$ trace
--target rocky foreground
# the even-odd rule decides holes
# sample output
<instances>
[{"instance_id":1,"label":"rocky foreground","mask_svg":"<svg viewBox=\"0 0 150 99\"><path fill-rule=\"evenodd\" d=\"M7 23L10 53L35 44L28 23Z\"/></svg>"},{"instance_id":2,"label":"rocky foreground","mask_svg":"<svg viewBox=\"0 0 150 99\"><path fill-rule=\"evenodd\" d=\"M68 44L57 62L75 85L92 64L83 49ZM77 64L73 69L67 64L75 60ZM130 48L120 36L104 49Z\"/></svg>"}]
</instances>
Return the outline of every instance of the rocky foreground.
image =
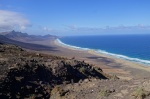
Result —
<instances>
[{"instance_id":1,"label":"rocky foreground","mask_svg":"<svg viewBox=\"0 0 150 99\"><path fill-rule=\"evenodd\" d=\"M1 44L0 47L0 94L0 98L28 98L32 97L43 98L50 98L52 93L51 92L52 89L57 85L65 84L76 83L85 79L95 78L100 79L107 79L111 76L106 76L102 71L100 68L94 68L90 65L84 62L78 61L74 59L68 59L56 56L53 56L36 53L33 53L25 51L21 48L17 46L13 45L5 45ZM64 94L68 92L63 92L62 95L66 95Z\"/></svg>"},{"instance_id":2,"label":"rocky foreground","mask_svg":"<svg viewBox=\"0 0 150 99\"><path fill-rule=\"evenodd\" d=\"M20 47L13 45L6 45L1 43L0 46L0 99L9 99L7 98L16 99L23 99L21 98L34 99L36 98L43 99L98 99L150 99L150 79L130 80L131 81L123 80L119 80L119 78L115 76L111 76L104 73L101 68L97 68L83 61L79 61L73 58L69 59L57 56L48 55L39 53L28 52Z\"/></svg>"}]
</instances>

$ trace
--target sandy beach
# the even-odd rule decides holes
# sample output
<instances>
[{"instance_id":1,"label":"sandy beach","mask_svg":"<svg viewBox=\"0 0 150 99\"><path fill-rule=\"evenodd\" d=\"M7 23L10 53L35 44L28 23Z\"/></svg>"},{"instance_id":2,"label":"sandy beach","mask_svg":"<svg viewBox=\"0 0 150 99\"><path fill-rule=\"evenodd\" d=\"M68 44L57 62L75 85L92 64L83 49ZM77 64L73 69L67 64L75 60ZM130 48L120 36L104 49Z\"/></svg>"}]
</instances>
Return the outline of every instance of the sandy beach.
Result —
<instances>
[{"instance_id":1,"label":"sandy beach","mask_svg":"<svg viewBox=\"0 0 150 99\"><path fill-rule=\"evenodd\" d=\"M93 67L99 67L96 69L100 70L102 75L106 75L106 77L112 77L109 79L100 79L96 77L95 78L91 78L91 76L87 76L90 77L86 79L82 79L77 83L72 83L68 84L64 83L61 85L57 85L56 88L58 86L63 90L67 91L68 93L62 98L58 92L56 93L55 86L51 92L55 94L51 94L51 99L92 99L94 96L94 99L137 99L133 97L140 97L144 95L145 95L145 99L149 99L150 97L150 86L150 79L149 75L150 71L150 67L145 65L130 61L115 57L116 56L106 55L108 54L99 53L93 50L83 50L81 49L68 46L60 42L56 39L48 39L44 40L33 40L32 42L28 40L24 40L24 42L14 42L14 44L22 46L23 48L24 49L20 50L20 47L15 46L12 48L19 48L19 51L25 51L23 54L26 55L24 56L28 55L27 59L33 58L32 59L31 61L37 59L39 60L39 64L41 64L41 60L43 60L43 64L47 64L41 66L48 66L45 68L51 67L59 70L59 69L54 67L56 66L60 67L63 71L59 73L61 74L65 74L66 69L63 70L61 67L64 63L66 64L68 60L68 64L64 66L68 67L81 66L82 66L80 63L88 64L86 66L84 65L89 71L94 70ZM103 91L109 93L109 96L103 96ZM68 65L70 64L75 64L73 63L75 62L79 62L79 65ZM47 78L52 77L48 75L45 76L41 78ZM44 58L44 56L49 56L54 58L50 59L47 57ZM41 73L45 75L45 71L43 71L39 73ZM58 58L66 60L66 61L59 60ZM143 91L139 93L139 88ZM138 91L138 95L134 93ZM11 55L13 58L14 60L14 55ZM25 53L31 53L29 54L24 54ZM30 56L33 54L35 56ZM51 71L52 69L47 69ZM62 63L63 64L58 64L58 63ZM21 54L17 54L15 55L19 55ZM18 58L15 59L18 60ZM52 65L47 65L50 64ZM17 65L12 65L15 66ZM68 68L67 71L69 70ZM78 72L81 73L83 72ZM96 73L91 73L94 74ZM75 76L70 76L73 77ZM78 75L77 78L79 77ZM119 77L120 79L117 78ZM19 85L14 85L17 86Z\"/></svg>"},{"instance_id":2,"label":"sandy beach","mask_svg":"<svg viewBox=\"0 0 150 99\"><path fill-rule=\"evenodd\" d=\"M69 58L74 58L78 60L84 61L90 64L93 64L93 66L100 67L105 73L112 74L116 75L122 79L130 80L131 79L148 78L149 78L150 68L150 67L145 65L134 62L133 62L126 60L125 60L115 57L104 54L98 53L92 50L82 50L74 48L67 46L64 45L57 41L59 40L56 39L52 39L54 40L40 41L40 44L51 47L53 47L53 50L49 49L51 50L42 51L42 50L39 52L43 52L43 53L56 55ZM39 44L39 42L38 42L34 42L32 43Z\"/></svg>"}]
</instances>

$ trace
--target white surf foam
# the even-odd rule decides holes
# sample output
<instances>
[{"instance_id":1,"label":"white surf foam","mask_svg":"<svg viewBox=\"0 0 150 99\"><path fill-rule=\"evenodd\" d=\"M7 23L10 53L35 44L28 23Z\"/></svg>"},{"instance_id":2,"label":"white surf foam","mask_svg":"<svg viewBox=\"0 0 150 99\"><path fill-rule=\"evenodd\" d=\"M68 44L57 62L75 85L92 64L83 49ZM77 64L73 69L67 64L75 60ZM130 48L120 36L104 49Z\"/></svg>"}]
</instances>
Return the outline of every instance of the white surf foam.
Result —
<instances>
[{"instance_id":1,"label":"white surf foam","mask_svg":"<svg viewBox=\"0 0 150 99\"><path fill-rule=\"evenodd\" d=\"M66 44L64 43L59 39L57 39L58 42L63 45L69 47L76 49L83 50L92 50L98 53L106 54L107 55L112 56L126 60L138 63L150 66L150 61L149 60L145 60L137 58L134 58L123 55L111 53L108 52L103 50L99 50L86 48L79 47L71 45Z\"/></svg>"}]
</instances>

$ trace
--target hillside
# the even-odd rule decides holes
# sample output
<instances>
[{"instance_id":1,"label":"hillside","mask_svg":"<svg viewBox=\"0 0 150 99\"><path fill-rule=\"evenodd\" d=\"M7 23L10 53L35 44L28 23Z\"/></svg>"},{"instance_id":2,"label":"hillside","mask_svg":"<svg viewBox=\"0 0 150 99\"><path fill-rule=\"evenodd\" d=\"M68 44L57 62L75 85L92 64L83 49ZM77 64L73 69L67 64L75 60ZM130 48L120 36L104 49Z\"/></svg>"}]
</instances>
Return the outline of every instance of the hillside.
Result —
<instances>
[{"instance_id":1,"label":"hillside","mask_svg":"<svg viewBox=\"0 0 150 99\"><path fill-rule=\"evenodd\" d=\"M34 96L36 98L42 98L49 99L51 96L51 91L56 85L60 85L66 83L66 84L75 83L79 82L81 80L94 78L99 79L107 79L111 77L109 76L104 74L100 68L95 68L90 65L90 64L73 59L69 59L61 57L42 54L38 53L28 52L24 50L20 47L14 45L10 45L2 44L1 42L0 47L0 97L1 99L8 98L30 98ZM68 92L63 92L62 95L66 93Z\"/></svg>"},{"instance_id":2,"label":"hillside","mask_svg":"<svg viewBox=\"0 0 150 99\"><path fill-rule=\"evenodd\" d=\"M55 48L50 46L40 45L42 44L36 44L24 42L19 41L10 39L10 38L5 37L7 36L1 35L0 36L0 42L6 44L12 44L20 46L27 49L36 50L38 51L43 50L43 51L50 50L55 50ZM25 40L25 39L24 38L24 40Z\"/></svg>"},{"instance_id":3,"label":"hillside","mask_svg":"<svg viewBox=\"0 0 150 99\"><path fill-rule=\"evenodd\" d=\"M23 98L30 99L42 99L40 98L49 99L150 99L150 84L149 71L147 76L143 76L143 78L137 78L137 71L135 70L136 75L133 75L134 78L129 80L119 79L116 75L110 74L109 75L103 72L101 62L109 61L101 57L102 61L98 60L99 63L97 67L84 61L79 61L75 58L68 58L57 56L59 51L61 52L63 48L62 47L58 50L57 46L52 45L48 46L50 44L49 39L46 42L47 45L43 45L45 41L40 40L36 42L31 41L35 43L28 43L25 38L24 41L17 41L7 37L6 36L7 33L3 33L6 35L0 35L0 93L0 99L25 99ZM67 55L73 53L74 56L77 53L78 57L82 56L82 54L77 52L75 54L72 50L69 54L69 51L65 49L68 52L63 54ZM140 74L147 71L139 71ZM16 37L21 39L21 36ZM113 63L113 60L108 62ZM26 35L24 33L22 37ZM25 49L31 49L32 51ZM116 63L115 66L119 66ZM48 53L44 52L48 51ZM89 62L92 63L92 61Z\"/></svg>"}]
</instances>

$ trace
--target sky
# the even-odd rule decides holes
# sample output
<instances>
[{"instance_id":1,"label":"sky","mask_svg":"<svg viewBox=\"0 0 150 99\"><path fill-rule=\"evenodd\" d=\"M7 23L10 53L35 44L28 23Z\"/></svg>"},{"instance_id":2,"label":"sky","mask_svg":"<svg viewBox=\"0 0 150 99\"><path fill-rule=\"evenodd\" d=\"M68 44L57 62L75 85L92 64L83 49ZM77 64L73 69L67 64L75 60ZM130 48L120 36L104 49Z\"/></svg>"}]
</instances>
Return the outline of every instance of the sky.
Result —
<instances>
[{"instance_id":1,"label":"sky","mask_svg":"<svg viewBox=\"0 0 150 99\"><path fill-rule=\"evenodd\" d=\"M28 33L29 34L40 35L44 35L48 34L61 36L84 35L105 35L128 34L150 34L150 0L0 0L0 31L9 31L14 30Z\"/></svg>"}]
</instances>

